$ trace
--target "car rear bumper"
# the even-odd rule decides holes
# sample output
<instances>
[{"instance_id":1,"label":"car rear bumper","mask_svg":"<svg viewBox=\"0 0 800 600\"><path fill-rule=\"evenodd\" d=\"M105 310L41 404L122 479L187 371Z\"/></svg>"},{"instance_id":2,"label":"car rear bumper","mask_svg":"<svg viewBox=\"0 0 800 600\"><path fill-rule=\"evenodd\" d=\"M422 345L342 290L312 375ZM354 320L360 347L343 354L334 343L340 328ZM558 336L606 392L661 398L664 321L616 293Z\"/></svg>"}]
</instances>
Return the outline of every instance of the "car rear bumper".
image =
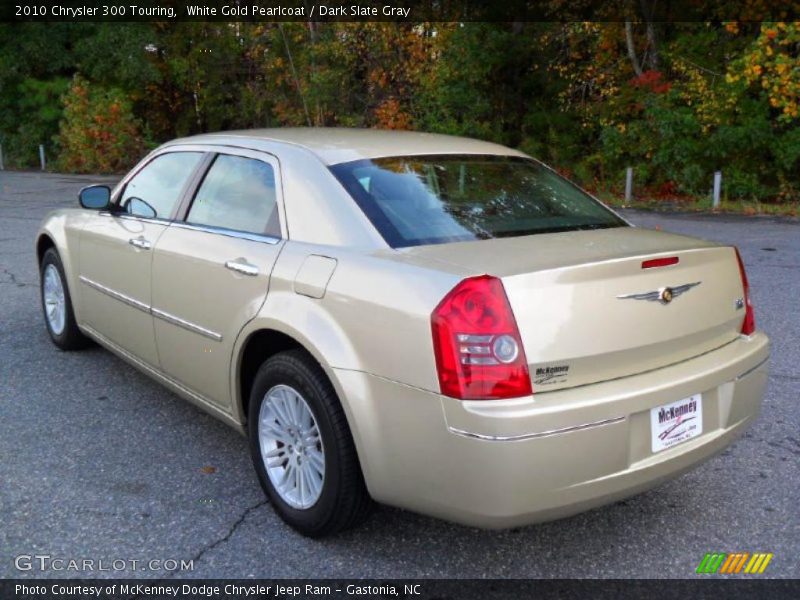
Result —
<instances>
[{"instance_id":1,"label":"car rear bumper","mask_svg":"<svg viewBox=\"0 0 800 600\"><path fill-rule=\"evenodd\" d=\"M681 473L716 454L736 439L757 416L766 386L769 343L765 334L758 333L684 362L650 372L593 385L538 394L532 397L505 401L459 401L360 372L335 370L337 385L344 397L368 488L377 501L466 524L492 528L510 527L566 516L631 495ZM702 393L703 434L656 454L651 451L650 408Z\"/></svg>"}]
</instances>

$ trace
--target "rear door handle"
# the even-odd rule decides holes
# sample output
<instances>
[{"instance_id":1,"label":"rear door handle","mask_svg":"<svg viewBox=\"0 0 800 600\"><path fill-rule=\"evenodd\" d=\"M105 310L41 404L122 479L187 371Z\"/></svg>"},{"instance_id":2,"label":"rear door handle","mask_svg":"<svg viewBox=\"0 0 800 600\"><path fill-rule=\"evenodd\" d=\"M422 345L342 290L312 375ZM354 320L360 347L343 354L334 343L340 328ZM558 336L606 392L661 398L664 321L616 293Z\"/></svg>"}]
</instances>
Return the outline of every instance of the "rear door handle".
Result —
<instances>
[{"instance_id":1,"label":"rear door handle","mask_svg":"<svg viewBox=\"0 0 800 600\"><path fill-rule=\"evenodd\" d=\"M243 258L238 259L225 262L225 267L230 270L249 276L256 276L259 274L259 270L257 266L249 263Z\"/></svg>"},{"instance_id":2,"label":"rear door handle","mask_svg":"<svg viewBox=\"0 0 800 600\"><path fill-rule=\"evenodd\" d=\"M129 239L129 244L135 247L142 249L147 250L151 248L152 244L142 236L137 237Z\"/></svg>"}]
</instances>

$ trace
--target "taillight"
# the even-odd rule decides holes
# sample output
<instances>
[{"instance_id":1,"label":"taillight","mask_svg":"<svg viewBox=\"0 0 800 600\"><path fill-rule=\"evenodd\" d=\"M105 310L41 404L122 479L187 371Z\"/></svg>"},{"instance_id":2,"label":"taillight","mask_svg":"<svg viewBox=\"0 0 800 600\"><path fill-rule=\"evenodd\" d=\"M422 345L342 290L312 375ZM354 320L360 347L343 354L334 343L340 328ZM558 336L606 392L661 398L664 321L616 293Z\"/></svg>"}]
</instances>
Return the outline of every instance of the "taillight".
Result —
<instances>
[{"instance_id":1,"label":"taillight","mask_svg":"<svg viewBox=\"0 0 800 600\"><path fill-rule=\"evenodd\" d=\"M434 349L441 393L459 399L495 399L521 397L532 394L532 389L525 355L517 325L501 281L495 277L484 275L463 280L441 301L431 316Z\"/></svg>"},{"instance_id":2,"label":"taillight","mask_svg":"<svg viewBox=\"0 0 800 600\"><path fill-rule=\"evenodd\" d=\"M740 254L738 248L734 248L736 253L743 289L745 308L746 310L741 329L741 333L748 336L753 334L756 329L754 310L751 302L749 286L748 280L743 262Z\"/></svg>"}]
</instances>

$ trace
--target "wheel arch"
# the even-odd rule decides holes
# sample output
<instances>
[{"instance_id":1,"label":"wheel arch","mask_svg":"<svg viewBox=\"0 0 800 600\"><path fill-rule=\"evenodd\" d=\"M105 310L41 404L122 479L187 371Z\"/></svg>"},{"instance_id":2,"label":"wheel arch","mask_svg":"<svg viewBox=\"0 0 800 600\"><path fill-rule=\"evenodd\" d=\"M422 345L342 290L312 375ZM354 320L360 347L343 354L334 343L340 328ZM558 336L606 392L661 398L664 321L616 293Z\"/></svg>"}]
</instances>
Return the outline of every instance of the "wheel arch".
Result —
<instances>
[{"instance_id":1,"label":"wheel arch","mask_svg":"<svg viewBox=\"0 0 800 600\"><path fill-rule=\"evenodd\" d=\"M248 414L249 394L256 373L263 362L277 353L291 349L301 349L320 366L335 390L343 411L355 445L357 457L368 489L372 480L369 456L358 423L365 420L356 417L340 380L333 365L326 360L324 353L302 333L285 322L257 319L246 326L239 336L233 354L231 378L232 384L232 416L240 425L240 430L246 432L248 428ZM347 341L339 338L338 342L347 345Z\"/></svg>"},{"instance_id":2,"label":"wheel arch","mask_svg":"<svg viewBox=\"0 0 800 600\"><path fill-rule=\"evenodd\" d=\"M50 248L54 248L58 251L55 241L48 233L42 232L37 236L36 243L37 264L40 265L44 257L45 252Z\"/></svg>"},{"instance_id":3,"label":"wheel arch","mask_svg":"<svg viewBox=\"0 0 800 600\"><path fill-rule=\"evenodd\" d=\"M235 407L239 421L246 425L249 412L249 395L257 372L262 364L271 357L281 352L292 349L300 349L313 356L299 341L287 334L276 329L264 328L250 332L241 346L236 363L235 385L234 396L236 400Z\"/></svg>"},{"instance_id":4,"label":"wheel arch","mask_svg":"<svg viewBox=\"0 0 800 600\"><path fill-rule=\"evenodd\" d=\"M265 360L280 352L292 349L302 350L320 366L334 387L347 416L352 432L352 422L346 400L331 365L324 357L324 353L311 342L309 338L297 330L285 324L270 320L256 323L252 322L240 334L234 349L234 359L232 363L232 378L233 416L245 427L247 422L250 390L256 373Z\"/></svg>"}]
</instances>

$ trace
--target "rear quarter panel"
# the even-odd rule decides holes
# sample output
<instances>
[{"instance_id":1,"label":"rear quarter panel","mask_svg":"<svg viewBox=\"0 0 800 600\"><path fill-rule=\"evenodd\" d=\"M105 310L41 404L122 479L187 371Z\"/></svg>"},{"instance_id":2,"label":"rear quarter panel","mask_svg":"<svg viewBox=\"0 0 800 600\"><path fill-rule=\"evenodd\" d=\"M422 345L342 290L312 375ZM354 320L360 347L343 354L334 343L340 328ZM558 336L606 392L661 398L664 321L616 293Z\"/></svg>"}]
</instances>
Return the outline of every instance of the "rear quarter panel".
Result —
<instances>
[{"instance_id":1,"label":"rear quarter panel","mask_svg":"<svg viewBox=\"0 0 800 600\"><path fill-rule=\"evenodd\" d=\"M460 279L460 275L385 259L378 252L365 254L345 249L290 241L286 244L277 261L271 277L269 294L257 317L247 325L239 337L240 345L249 334L260 329L275 329L293 337L305 345L327 370L338 369L361 371L417 387L438 392L438 380L435 367L429 315L441 299ZM322 298L313 298L296 292L295 279L307 256L316 254L336 259L337 265Z\"/></svg>"},{"instance_id":2,"label":"rear quarter panel","mask_svg":"<svg viewBox=\"0 0 800 600\"><path fill-rule=\"evenodd\" d=\"M391 389L390 382L400 382L394 388L438 393L439 388L433 351L430 314L444 295L461 279L460 275L387 259L378 253L364 253L291 241L286 243L271 276L269 294L257 317L248 323L238 337L231 369L232 392L237 400L235 418L242 423L246 421L244 402L240 392L239 367L244 346L250 335L260 330L275 330L294 338L319 362L340 398L352 432L361 464L368 481L373 480L375 436L380 434L387 404L394 410L413 410L410 406L400 407L403 397L376 398L372 391L363 387L363 374L368 373ZM313 254L336 259L337 265L322 298L313 298L296 292L295 279L306 258ZM442 416L439 402L424 406L427 413ZM436 396L424 394L425 399Z\"/></svg>"}]
</instances>

